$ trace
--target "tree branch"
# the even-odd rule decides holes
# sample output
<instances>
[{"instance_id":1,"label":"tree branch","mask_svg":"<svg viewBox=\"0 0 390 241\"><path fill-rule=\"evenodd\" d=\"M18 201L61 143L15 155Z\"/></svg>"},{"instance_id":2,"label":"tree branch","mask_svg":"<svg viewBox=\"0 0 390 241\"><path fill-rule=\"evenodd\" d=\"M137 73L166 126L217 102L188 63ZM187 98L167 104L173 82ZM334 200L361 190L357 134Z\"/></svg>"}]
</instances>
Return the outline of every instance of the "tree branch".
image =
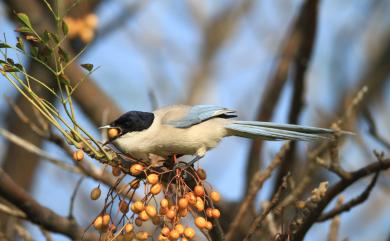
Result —
<instances>
[{"instance_id":1,"label":"tree branch","mask_svg":"<svg viewBox=\"0 0 390 241\"><path fill-rule=\"evenodd\" d=\"M82 236L84 240L98 240L97 236L91 233L85 233L84 238L83 235L85 230L81 227L73 220L68 219L61 216L57 214L51 210L41 205L36 201L26 192L18 185L0 168L0 195L8 201L17 207L26 214L28 220L32 222L45 228L46 230L54 232L63 234L70 238L74 240L81 240Z\"/></svg>"}]
</instances>

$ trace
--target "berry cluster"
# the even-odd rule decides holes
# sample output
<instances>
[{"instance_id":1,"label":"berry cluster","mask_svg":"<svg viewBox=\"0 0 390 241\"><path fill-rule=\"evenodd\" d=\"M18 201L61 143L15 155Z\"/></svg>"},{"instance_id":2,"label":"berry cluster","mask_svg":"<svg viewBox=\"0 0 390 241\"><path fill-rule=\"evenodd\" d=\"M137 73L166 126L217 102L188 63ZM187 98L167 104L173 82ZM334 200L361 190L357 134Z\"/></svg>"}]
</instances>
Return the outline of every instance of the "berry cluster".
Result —
<instances>
[{"instance_id":1,"label":"berry cluster","mask_svg":"<svg viewBox=\"0 0 390 241\"><path fill-rule=\"evenodd\" d=\"M213 206L220 201L220 194L205 187L206 172L202 169L189 166L179 167L174 165L154 166L149 166L139 163L135 163L127 168L120 166L112 168L112 173L117 179L118 186L127 177L131 176L136 177L116 194L113 188L108 192L102 212L97 216L92 225L97 230L108 237L107 240L131 240L135 238L139 240L146 240L154 235L159 241L170 240L180 240L185 241L193 239L196 234L194 226L203 232L213 229L212 220L220 218L221 212ZM91 191L91 200L97 200L101 195L101 188L97 187ZM151 232L150 223L154 227Z\"/></svg>"}]
</instances>

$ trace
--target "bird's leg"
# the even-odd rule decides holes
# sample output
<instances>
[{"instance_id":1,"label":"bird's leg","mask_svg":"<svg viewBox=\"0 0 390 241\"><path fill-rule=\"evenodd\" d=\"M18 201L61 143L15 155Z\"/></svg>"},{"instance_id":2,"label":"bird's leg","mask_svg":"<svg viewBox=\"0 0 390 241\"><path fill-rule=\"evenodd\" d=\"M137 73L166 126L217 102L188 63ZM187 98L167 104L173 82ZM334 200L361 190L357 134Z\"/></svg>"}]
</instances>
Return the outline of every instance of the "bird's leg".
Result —
<instances>
[{"instance_id":1,"label":"bird's leg","mask_svg":"<svg viewBox=\"0 0 390 241\"><path fill-rule=\"evenodd\" d=\"M194 159L187 163L188 162L184 162L180 161L179 162L175 162L175 165L173 170L175 170L179 168L182 169L186 169L190 167L194 167L194 164L199 160L203 157L202 156L196 155Z\"/></svg>"},{"instance_id":2,"label":"bird's leg","mask_svg":"<svg viewBox=\"0 0 390 241\"><path fill-rule=\"evenodd\" d=\"M188 163L187 164L188 166L192 166L198 161L202 158L202 156L196 155L195 158Z\"/></svg>"}]
</instances>

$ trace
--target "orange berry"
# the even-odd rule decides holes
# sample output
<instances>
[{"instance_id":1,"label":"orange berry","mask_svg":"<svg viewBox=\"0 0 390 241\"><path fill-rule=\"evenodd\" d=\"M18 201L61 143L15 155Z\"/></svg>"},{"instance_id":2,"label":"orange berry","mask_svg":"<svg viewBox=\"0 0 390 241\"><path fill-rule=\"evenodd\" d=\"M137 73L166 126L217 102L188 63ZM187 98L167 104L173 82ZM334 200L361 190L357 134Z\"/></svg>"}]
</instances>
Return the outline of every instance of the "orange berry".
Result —
<instances>
[{"instance_id":1,"label":"orange berry","mask_svg":"<svg viewBox=\"0 0 390 241\"><path fill-rule=\"evenodd\" d=\"M124 228L125 233L129 233L132 232L134 228L132 224L128 223L127 223Z\"/></svg>"},{"instance_id":2,"label":"orange berry","mask_svg":"<svg viewBox=\"0 0 390 241\"><path fill-rule=\"evenodd\" d=\"M138 213L144 210L144 205L141 201L137 201L133 203L134 209L135 212Z\"/></svg>"},{"instance_id":3,"label":"orange berry","mask_svg":"<svg viewBox=\"0 0 390 241\"><path fill-rule=\"evenodd\" d=\"M184 232L184 226L183 225L179 223L179 224L176 225L174 229L179 233L179 235L183 234Z\"/></svg>"},{"instance_id":4,"label":"orange berry","mask_svg":"<svg viewBox=\"0 0 390 241\"><path fill-rule=\"evenodd\" d=\"M209 221L206 222L206 227L204 227L208 230L211 230L213 227L212 223Z\"/></svg>"},{"instance_id":5,"label":"orange berry","mask_svg":"<svg viewBox=\"0 0 390 241\"><path fill-rule=\"evenodd\" d=\"M206 211L206 216L210 218L212 217L212 210L214 209L210 208L207 208Z\"/></svg>"},{"instance_id":6,"label":"orange berry","mask_svg":"<svg viewBox=\"0 0 390 241\"><path fill-rule=\"evenodd\" d=\"M149 236L149 233L144 231L139 231L141 232L136 233L136 239L141 240L147 240Z\"/></svg>"},{"instance_id":7,"label":"orange berry","mask_svg":"<svg viewBox=\"0 0 390 241\"><path fill-rule=\"evenodd\" d=\"M184 229L184 236L188 238L189 239L190 239L194 238L195 234L195 230L193 228L189 227L188 227Z\"/></svg>"},{"instance_id":8,"label":"orange berry","mask_svg":"<svg viewBox=\"0 0 390 241\"><path fill-rule=\"evenodd\" d=\"M185 237L182 237L181 241L187 241L189 240Z\"/></svg>"},{"instance_id":9,"label":"orange berry","mask_svg":"<svg viewBox=\"0 0 390 241\"><path fill-rule=\"evenodd\" d=\"M116 167L112 167L112 172L113 176L117 177L118 176L121 174L121 170L118 166Z\"/></svg>"},{"instance_id":10,"label":"orange berry","mask_svg":"<svg viewBox=\"0 0 390 241\"><path fill-rule=\"evenodd\" d=\"M163 198L160 202L160 206L163 208L167 208L169 204L169 201L168 200L164 198L164 200Z\"/></svg>"},{"instance_id":11,"label":"orange berry","mask_svg":"<svg viewBox=\"0 0 390 241\"><path fill-rule=\"evenodd\" d=\"M174 229L170 231L169 235L169 239L173 241L178 239L180 236L179 232L176 230Z\"/></svg>"},{"instance_id":12,"label":"orange berry","mask_svg":"<svg viewBox=\"0 0 390 241\"><path fill-rule=\"evenodd\" d=\"M130 173L134 176L136 176L142 173L144 169L144 166L143 166L139 164L135 164L131 166L130 169Z\"/></svg>"},{"instance_id":13,"label":"orange berry","mask_svg":"<svg viewBox=\"0 0 390 241\"><path fill-rule=\"evenodd\" d=\"M159 241L168 241L168 238L165 236L161 234L160 233L157 239Z\"/></svg>"},{"instance_id":14,"label":"orange berry","mask_svg":"<svg viewBox=\"0 0 390 241\"><path fill-rule=\"evenodd\" d=\"M194 192L196 196L203 196L205 194L204 187L200 185L196 185L194 189Z\"/></svg>"},{"instance_id":15,"label":"orange berry","mask_svg":"<svg viewBox=\"0 0 390 241\"><path fill-rule=\"evenodd\" d=\"M97 200L101 195L101 191L99 187L95 187L94 190L93 188L90 194L90 198L93 200Z\"/></svg>"},{"instance_id":16,"label":"orange berry","mask_svg":"<svg viewBox=\"0 0 390 241\"><path fill-rule=\"evenodd\" d=\"M102 230L103 224L103 217L101 216L99 216L94 220L93 225L96 230Z\"/></svg>"},{"instance_id":17,"label":"orange berry","mask_svg":"<svg viewBox=\"0 0 390 241\"><path fill-rule=\"evenodd\" d=\"M198 196L196 202L194 206L196 207L199 212L203 211L204 209L204 204L203 200L199 197Z\"/></svg>"},{"instance_id":18,"label":"orange berry","mask_svg":"<svg viewBox=\"0 0 390 241\"><path fill-rule=\"evenodd\" d=\"M125 214L129 211L129 206L127 202L123 200L121 200L119 204L119 208L122 213Z\"/></svg>"},{"instance_id":19,"label":"orange berry","mask_svg":"<svg viewBox=\"0 0 390 241\"><path fill-rule=\"evenodd\" d=\"M213 202L217 202L215 203L219 202L221 198L219 193L215 191L212 191L210 194L210 196Z\"/></svg>"},{"instance_id":20,"label":"orange berry","mask_svg":"<svg viewBox=\"0 0 390 241\"><path fill-rule=\"evenodd\" d=\"M73 159L76 161L82 161L84 158L84 152L82 150L78 150L74 152L73 153Z\"/></svg>"},{"instance_id":21,"label":"orange berry","mask_svg":"<svg viewBox=\"0 0 390 241\"><path fill-rule=\"evenodd\" d=\"M165 226L165 228L164 226L161 230L161 234L162 234L167 237L168 237L169 233L170 233L170 229L169 228Z\"/></svg>"},{"instance_id":22,"label":"orange berry","mask_svg":"<svg viewBox=\"0 0 390 241\"><path fill-rule=\"evenodd\" d=\"M188 208L184 208L186 209L180 209L179 211L179 215L182 217L186 217L188 213Z\"/></svg>"},{"instance_id":23,"label":"orange berry","mask_svg":"<svg viewBox=\"0 0 390 241\"><path fill-rule=\"evenodd\" d=\"M149 217L145 210L144 210L139 213L139 217L142 221L146 221L149 220Z\"/></svg>"},{"instance_id":24,"label":"orange berry","mask_svg":"<svg viewBox=\"0 0 390 241\"><path fill-rule=\"evenodd\" d=\"M178 205L180 209L184 209L188 207L188 200L185 198L180 198L178 204Z\"/></svg>"},{"instance_id":25,"label":"orange berry","mask_svg":"<svg viewBox=\"0 0 390 241\"><path fill-rule=\"evenodd\" d=\"M156 184L157 183L158 183L159 178L157 174L151 173L153 174L149 174L147 177L148 184L149 183L152 185Z\"/></svg>"},{"instance_id":26,"label":"orange berry","mask_svg":"<svg viewBox=\"0 0 390 241\"><path fill-rule=\"evenodd\" d=\"M175 218L177 213L176 214L176 210L172 209L169 209L166 214L166 217L169 219L174 219Z\"/></svg>"},{"instance_id":27,"label":"orange berry","mask_svg":"<svg viewBox=\"0 0 390 241\"><path fill-rule=\"evenodd\" d=\"M116 128L109 128L107 132L108 138L111 139L112 139L118 136L119 134L119 130Z\"/></svg>"},{"instance_id":28,"label":"orange berry","mask_svg":"<svg viewBox=\"0 0 390 241\"><path fill-rule=\"evenodd\" d=\"M195 220L195 225L199 228L201 229L206 227L206 220L202 217L196 217Z\"/></svg>"},{"instance_id":29,"label":"orange berry","mask_svg":"<svg viewBox=\"0 0 390 241\"><path fill-rule=\"evenodd\" d=\"M196 170L198 176L201 180L205 180L207 177L205 170L201 168L200 168Z\"/></svg>"},{"instance_id":30,"label":"orange berry","mask_svg":"<svg viewBox=\"0 0 390 241\"><path fill-rule=\"evenodd\" d=\"M143 221L139 218L141 217L137 217L135 220L136 227L137 226L139 227L142 226Z\"/></svg>"},{"instance_id":31,"label":"orange berry","mask_svg":"<svg viewBox=\"0 0 390 241\"><path fill-rule=\"evenodd\" d=\"M152 218L152 223L157 226L158 225L161 223L161 218L160 217L156 215L156 216Z\"/></svg>"},{"instance_id":32,"label":"orange berry","mask_svg":"<svg viewBox=\"0 0 390 241\"><path fill-rule=\"evenodd\" d=\"M108 214L104 214L103 217L103 226L108 226L110 222L110 215Z\"/></svg>"},{"instance_id":33,"label":"orange berry","mask_svg":"<svg viewBox=\"0 0 390 241\"><path fill-rule=\"evenodd\" d=\"M148 205L145 209L146 212L148 216L152 218L155 217L156 217L157 213L157 211L155 207L151 205Z\"/></svg>"},{"instance_id":34,"label":"orange berry","mask_svg":"<svg viewBox=\"0 0 390 241\"><path fill-rule=\"evenodd\" d=\"M160 207L159 213L161 214L159 215L163 215L167 214L168 210L169 211L168 207Z\"/></svg>"},{"instance_id":35,"label":"orange berry","mask_svg":"<svg viewBox=\"0 0 390 241\"><path fill-rule=\"evenodd\" d=\"M190 192L186 194L185 197L191 205L194 205L196 202L196 197L194 193L192 192Z\"/></svg>"},{"instance_id":36,"label":"orange berry","mask_svg":"<svg viewBox=\"0 0 390 241\"><path fill-rule=\"evenodd\" d=\"M221 214L219 210L217 209L213 209L212 212L212 217L215 218L220 218Z\"/></svg>"},{"instance_id":37,"label":"orange berry","mask_svg":"<svg viewBox=\"0 0 390 241\"><path fill-rule=\"evenodd\" d=\"M160 193L162 189L162 184L158 183L155 184L151 187L150 192L151 194L156 195Z\"/></svg>"}]
</instances>

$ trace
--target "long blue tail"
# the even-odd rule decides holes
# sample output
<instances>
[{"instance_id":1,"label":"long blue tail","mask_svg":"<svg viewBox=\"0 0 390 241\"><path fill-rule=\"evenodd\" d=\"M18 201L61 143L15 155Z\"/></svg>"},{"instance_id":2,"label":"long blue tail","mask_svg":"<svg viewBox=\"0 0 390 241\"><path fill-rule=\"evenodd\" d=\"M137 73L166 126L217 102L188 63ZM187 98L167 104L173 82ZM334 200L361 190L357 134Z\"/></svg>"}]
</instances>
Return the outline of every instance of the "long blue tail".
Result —
<instances>
[{"instance_id":1,"label":"long blue tail","mask_svg":"<svg viewBox=\"0 0 390 241\"><path fill-rule=\"evenodd\" d=\"M282 124L272 123L268 122L248 121L235 121L224 128L229 130L232 135L244 137L249 138L259 138L269 140L294 140L311 141L326 140L330 140L334 139L335 131L331 129L311 127L301 126L302 125ZM348 132L342 132L350 134L352 134Z\"/></svg>"}]
</instances>

